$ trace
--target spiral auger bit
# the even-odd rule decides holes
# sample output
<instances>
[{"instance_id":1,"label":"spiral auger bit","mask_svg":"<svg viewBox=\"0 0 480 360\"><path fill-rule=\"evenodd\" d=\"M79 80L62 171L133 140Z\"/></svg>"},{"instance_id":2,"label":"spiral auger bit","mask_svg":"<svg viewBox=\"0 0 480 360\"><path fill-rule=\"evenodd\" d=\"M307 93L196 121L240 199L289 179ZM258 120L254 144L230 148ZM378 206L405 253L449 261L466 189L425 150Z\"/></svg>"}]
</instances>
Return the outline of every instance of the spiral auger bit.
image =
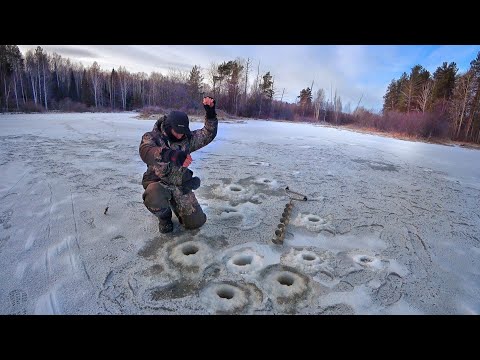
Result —
<instances>
[{"instance_id":1,"label":"spiral auger bit","mask_svg":"<svg viewBox=\"0 0 480 360\"><path fill-rule=\"evenodd\" d=\"M288 186L285 189L286 195L291 199L285 206L284 210L280 219L280 223L277 225L277 229L275 231L275 235L272 239L273 244L282 245L284 241L285 236L286 228L290 220L290 216L294 205L293 201L307 201L307 196L294 191L290 190Z\"/></svg>"}]
</instances>

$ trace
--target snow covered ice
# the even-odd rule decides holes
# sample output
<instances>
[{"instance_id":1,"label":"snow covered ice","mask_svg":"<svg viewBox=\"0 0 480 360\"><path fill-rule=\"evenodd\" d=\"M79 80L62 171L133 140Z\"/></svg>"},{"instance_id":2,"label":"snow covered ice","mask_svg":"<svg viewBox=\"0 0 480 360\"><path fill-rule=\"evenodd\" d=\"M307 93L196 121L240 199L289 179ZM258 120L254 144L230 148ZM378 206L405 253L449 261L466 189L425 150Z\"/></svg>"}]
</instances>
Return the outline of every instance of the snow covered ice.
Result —
<instances>
[{"instance_id":1,"label":"snow covered ice","mask_svg":"<svg viewBox=\"0 0 480 360\"><path fill-rule=\"evenodd\" d=\"M199 230L185 231L174 217L174 233L160 235L156 218L143 207L141 177L146 168L137 151L142 135L153 127L154 120L139 120L136 113L104 114L0 114L0 314L479 314L480 308L480 151L471 149L405 141L309 124L262 121L221 122L214 142L192 154L194 175L201 177L202 185L195 193L209 220ZM283 190L286 186L308 196L309 201L294 203L283 246L271 241L288 198ZM192 130L204 125L200 122L192 122Z\"/></svg>"}]
</instances>

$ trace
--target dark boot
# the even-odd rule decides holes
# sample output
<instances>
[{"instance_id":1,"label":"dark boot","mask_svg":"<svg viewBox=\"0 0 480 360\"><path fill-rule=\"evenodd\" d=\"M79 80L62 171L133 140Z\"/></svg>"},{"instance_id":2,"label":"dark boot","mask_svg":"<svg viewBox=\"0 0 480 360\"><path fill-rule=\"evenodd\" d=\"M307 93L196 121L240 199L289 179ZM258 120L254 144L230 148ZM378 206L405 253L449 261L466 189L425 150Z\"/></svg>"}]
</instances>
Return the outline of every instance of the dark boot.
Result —
<instances>
[{"instance_id":1,"label":"dark boot","mask_svg":"<svg viewBox=\"0 0 480 360\"><path fill-rule=\"evenodd\" d=\"M168 233L173 231L173 223L171 219L159 219L159 232L162 233Z\"/></svg>"},{"instance_id":2,"label":"dark boot","mask_svg":"<svg viewBox=\"0 0 480 360\"><path fill-rule=\"evenodd\" d=\"M160 233L168 233L173 231L172 213L171 209L169 208L164 208L159 210L156 214L159 220L159 229Z\"/></svg>"}]
</instances>

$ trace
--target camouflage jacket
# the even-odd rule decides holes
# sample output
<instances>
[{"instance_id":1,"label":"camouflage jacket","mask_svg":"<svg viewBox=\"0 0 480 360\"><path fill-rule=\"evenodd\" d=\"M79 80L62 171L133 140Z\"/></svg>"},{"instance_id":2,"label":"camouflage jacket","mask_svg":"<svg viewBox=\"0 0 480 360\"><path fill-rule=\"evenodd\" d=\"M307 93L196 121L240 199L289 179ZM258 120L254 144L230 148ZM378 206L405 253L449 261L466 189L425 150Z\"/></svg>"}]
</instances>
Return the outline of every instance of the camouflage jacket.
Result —
<instances>
[{"instance_id":1,"label":"camouflage jacket","mask_svg":"<svg viewBox=\"0 0 480 360\"><path fill-rule=\"evenodd\" d=\"M192 177L192 172L187 168L178 166L171 162L164 162L162 159L162 151L166 149L182 150L191 153L207 145L216 137L218 125L218 119L205 119L204 128L192 131L191 137L184 137L181 141L175 142L171 142L165 132L164 127L164 121L167 116L162 116L156 122L152 131L145 133L142 138L139 148L140 157L147 165L147 171L144 173L142 182L144 189L152 182L160 182L169 187L181 186L183 182Z\"/></svg>"}]
</instances>

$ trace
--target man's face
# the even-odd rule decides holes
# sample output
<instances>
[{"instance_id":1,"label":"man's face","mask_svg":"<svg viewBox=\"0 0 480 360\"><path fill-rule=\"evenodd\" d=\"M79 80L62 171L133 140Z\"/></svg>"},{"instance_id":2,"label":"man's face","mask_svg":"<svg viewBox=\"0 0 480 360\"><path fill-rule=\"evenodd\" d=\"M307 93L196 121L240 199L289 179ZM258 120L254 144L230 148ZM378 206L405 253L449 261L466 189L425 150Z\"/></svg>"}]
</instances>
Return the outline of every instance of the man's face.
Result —
<instances>
[{"instance_id":1,"label":"man's face","mask_svg":"<svg viewBox=\"0 0 480 360\"><path fill-rule=\"evenodd\" d=\"M184 134L178 133L173 129L171 129L171 132L173 136L179 140L183 138L184 136Z\"/></svg>"}]
</instances>

